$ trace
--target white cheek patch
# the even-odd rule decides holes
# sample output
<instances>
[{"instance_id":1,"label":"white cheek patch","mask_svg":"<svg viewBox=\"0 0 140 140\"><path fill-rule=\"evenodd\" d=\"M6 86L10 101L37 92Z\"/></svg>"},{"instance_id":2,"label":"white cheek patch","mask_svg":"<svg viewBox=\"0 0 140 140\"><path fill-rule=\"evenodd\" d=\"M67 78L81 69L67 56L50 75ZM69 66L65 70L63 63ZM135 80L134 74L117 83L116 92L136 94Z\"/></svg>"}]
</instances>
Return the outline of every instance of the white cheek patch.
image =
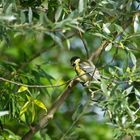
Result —
<instances>
[{"instance_id":1,"label":"white cheek patch","mask_svg":"<svg viewBox=\"0 0 140 140\"><path fill-rule=\"evenodd\" d=\"M80 62L80 59L78 59L76 60L75 61L76 64Z\"/></svg>"}]
</instances>

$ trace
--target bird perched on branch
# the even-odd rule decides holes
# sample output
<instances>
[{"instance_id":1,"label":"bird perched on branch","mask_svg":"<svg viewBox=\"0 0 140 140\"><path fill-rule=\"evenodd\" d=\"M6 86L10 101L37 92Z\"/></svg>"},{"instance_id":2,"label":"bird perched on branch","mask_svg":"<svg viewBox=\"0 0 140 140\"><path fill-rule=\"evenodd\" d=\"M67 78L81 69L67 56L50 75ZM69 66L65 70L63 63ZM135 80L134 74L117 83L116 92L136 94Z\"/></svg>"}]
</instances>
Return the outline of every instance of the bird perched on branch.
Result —
<instances>
[{"instance_id":1,"label":"bird perched on branch","mask_svg":"<svg viewBox=\"0 0 140 140\"><path fill-rule=\"evenodd\" d=\"M87 84L91 82L90 81L94 80L99 81L100 79L100 74L98 70L95 66L91 61L83 61L79 58L81 57L75 56L73 57L72 57L70 61L72 66L73 66L74 69L78 76L78 80L83 83L85 84L83 85L89 85Z\"/></svg>"}]
</instances>

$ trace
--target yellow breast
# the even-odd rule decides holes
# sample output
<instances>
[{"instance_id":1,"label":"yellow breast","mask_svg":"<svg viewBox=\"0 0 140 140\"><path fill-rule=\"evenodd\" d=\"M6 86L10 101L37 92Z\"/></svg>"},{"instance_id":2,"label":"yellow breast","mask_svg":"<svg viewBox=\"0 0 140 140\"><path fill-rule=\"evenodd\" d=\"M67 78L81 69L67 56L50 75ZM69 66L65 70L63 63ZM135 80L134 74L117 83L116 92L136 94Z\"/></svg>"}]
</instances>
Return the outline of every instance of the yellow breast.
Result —
<instances>
[{"instance_id":1,"label":"yellow breast","mask_svg":"<svg viewBox=\"0 0 140 140\"><path fill-rule=\"evenodd\" d=\"M87 75L89 74L84 73L86 72L82 70L79 66L78 64L75 68L75 70L80 79L85 82L89 81L91 77L89 76Z\"/></svg>"}]
</instances>

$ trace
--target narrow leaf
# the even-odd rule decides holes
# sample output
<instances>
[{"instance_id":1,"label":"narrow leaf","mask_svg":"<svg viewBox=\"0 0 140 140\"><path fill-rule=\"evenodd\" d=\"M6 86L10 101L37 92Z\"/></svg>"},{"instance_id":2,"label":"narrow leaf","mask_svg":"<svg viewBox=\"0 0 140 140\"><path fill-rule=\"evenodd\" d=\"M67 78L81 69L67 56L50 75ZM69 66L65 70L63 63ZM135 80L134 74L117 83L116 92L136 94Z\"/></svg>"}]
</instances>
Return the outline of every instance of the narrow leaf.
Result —
<instances>
[{"instance_id":1,"label":"narrow leaf","mask_svg":"<svg viewBox=\"0 0 140 140\"><path fill-rule=\"evenodd\" d=\"M28 91L28 87L24 86L21 86L18 90L18 92Z\"/></svg>"},{"instance_id":2,"label":"narrow leaf","mask_svg":"<svg viewBox=\"0 0 140 140\"><path fill-rule=\"evenodd\" d=\"M135 93L138 98L140 98L140 92L136 89L135 88Z\"/></svg>"},{"instance_id":3,"label":"narrow leaf","mask_svg":"<svg viewBox=\"0 0 140 140\"><path fill-rule=\"evenodd\" d=\"M28 20L30 24L32 21L32 17L33 15L31 7L29 7L28 16Z\"/></svg>"},{"instance_id":4,"label":"narrow leaf","mask_svg":"<svg viewBox=\"0 0 140 140\"><path fill-rule=\"evenodd\" d=\"M32 119L32 123L34 121L35 117L35 109L34 104L33 102L31 107Z\"/></svg>"},{"instance_id":5,"label":"narrow leaf","mask_svg":"<svg viewBox=\"0 0 140 140\"><path fill-rule=\"evenodd\" d=\"M108 91L107 89L107 86L104 80L102 80L101 83L101 88L103 92L103 94L104 92L106 96Z\"/></svg>"},{"instance_id":6,"label":"narrow leaf","mask_svg":"<svg viewBox=\"0 0 140 140\"><path fill-rule=\"evenodd\" d=\"M37 106L47 111L46 105L42 102L36 99L35 98L34 102Z\"/></svg>"},{"instance_id":7,"label":"narrow leaf","mask_svg":"<svg viewBox=\"0 0 140 140\"><path fill-rule=\"evenodd\" d=\"M0 20L4 20L11 21L16 20L16 17L13 15L9 16L0 16Z\"/></svg>"},{"instance_id":8,"label":"narrow leaf","mask_svg":"<svg viewBox=\"0 0 140 140\"><path fill-rule=\"evenodd\" d=\"M30 104L30 101L27 101L21 109L20 114L20 116L26 112Z\"/></svg>"},{"instance_id":9,"label":"narrow leaf","mask_svg":"<svg viewBox=\"0 0 140 140\"><path fill-rule=\"evenodd\" d=\"M107 39L103 34L99 33L94 33L93 35L100 37Z\"/></svg>"},{"instance_id":10,"label":"narrow leaf","mask_svg":"<svg viewBox=\"0 0 140 140\"><path fill-rule=\"evenodd\" d=\"M133 88L133 86L130 86L130 87L126 89L127 96L129 94L130 94Z\"/></svg>"},{"instance_id":11,"label":"narrow leaf","mask_svg":"<svg viewBox=\"0 0 140 140\"><path fill-rule=\"evenodd\" d=\"M135 66L137 61L135 55L134 54L130 52L130 57L132 61L132 62L134 65Z\"/></svg>"},{"instance_id":12,"label":"narrow leaf","mask_svg":"<svg viewBox=\"0 0 140 140\"><path fill-rule=\"evenodd\" d=\"M110 24L108 23L104 24L103 25L103 31L108 34L110 34L111 33L108 27L109 27Z\"/></svg>"},{"instance_id":13,"label":"narrow leaf","mask_svg":"<svg viewBox=\"0 0 140 140\"><path fill-rule=\"evenodd\" d=\"M79 13L82 13L84 10L84 0L79 0L79 8L78 6Z\"/></svg>"},{"instance_id":14,"label":"narrow leaf","mask_svg":"<svg viewBox=\"0 0 140 140\"><path fill-rule=\"evenodd\" d=\"M3 116L9 114L9 111L0 111L0 116Z\"/></svg>"},{"instance_id":15,"label":"narrow leaf","mask_svg":"<svg viewBox=\"0 0 140 140\"><path fill-rule=\"evenodd\" d=\"M57 22L59 19L61 15L62 11L62 8L63 7L59 6L55 14L55 21Z\"/></svg>"},{"instance_id":16,"label":"narrow leaf","mask_svg":"<svg viewBox=\"0 0 140 140\"><path fill-rule=\"evenodd\" d=\"M13 4L12 3L8 5L10 6L7 7L5 14L6 12L6 15L11 15L12 14Z\"/></svg>"},{"instance_id":17,"label":"narrow leaf","mask_svg":"<svg viewBox=\"0 0 140 140\"><path fill-rule=\"evenodd\" d=\"M26 122L26 119L25 114L21 114L23 115L20 115L20 120L24 122Z\"/></svg>"},{"instance_id":18,"label":"narrow leaf","mask_svg":"<svg viewBox=\"0 0 140 140\"><path fill-rule=\"evenodd\" d=\"M138 16L137 14L134 19L134 32L136 33L139 29L140 28Z\"/></svg>"},{"instance_id":19,"label":"narrow leaf","mask_svg":"<svg viewBox=\"0 0 140 140\"><path fill-rule=\"evenodd\" d=\"M105 51L107 51L111 50L112 46L112 43L109 43L107 47L106 46Z\"/></svg>"},{"instance_id":20,"label":"narrow leaf","mask_svg":"<svg viewBox=\"0 0 140 140\"><path fill-rule=\"evenodd\" d=\"M51 36L52 39L61 47L63 47L62 41L60 37L59 37L53 33L49 32L46 32L47 35Z\"/></svg>"},{"instance_id":21,"label":"narrow leaf","mask_svg":"<svg viewBox=\"0 0 140 140\"><path fill-rule=\"evenodd\" d=\"M123 28L120 26L116 24L115 25L115 29L119 32L123 32Z\"/></svg>"}]
</instances>

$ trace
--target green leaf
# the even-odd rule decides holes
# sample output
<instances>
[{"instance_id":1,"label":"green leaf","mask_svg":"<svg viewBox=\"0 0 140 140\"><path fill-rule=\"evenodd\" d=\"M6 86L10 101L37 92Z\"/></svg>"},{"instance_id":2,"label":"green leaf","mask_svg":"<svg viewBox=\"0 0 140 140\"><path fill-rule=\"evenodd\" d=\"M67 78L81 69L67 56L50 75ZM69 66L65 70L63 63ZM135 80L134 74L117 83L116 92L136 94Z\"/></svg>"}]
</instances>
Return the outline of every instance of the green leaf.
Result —
<instances>
[{"instance_id":1,"label":"green leaf","mask_svg":"<svg viewBox=\"0 0 140 140\"><path fill-rule=\"evenodd\" d=\"M128 40L132 38L140 37L140 33L135 33L127 37L127 41Z\"/></svg>"},{"instance_id":2,"label":"green leaf","mask_svg":"<svg viewBox=\"0 0 140 140\"><path fill-rule=\"evenodd\" d=\"M110 34L111 33L109 29L110 23L106 23L105 25L103 22L103 31L108 34Z\"/></svg>"},{"instance_id":3,"label":"green leaf","mask_svg":"<svg viewBox=\"0 0 140 140\"><path fill-rule=\"evenodd\" d=\"M12 14L13 4L11 4L13 3L9 4L8 8L6 10L5 14L7 15L11 15Z\"/></svg>"},{"instance_id":4,"label":"green leaf","mask_svg":"<svg viewBox=\"0 0 140 140\"><path fill-rule=\"evenodd\" d=\"M29 101L27 101L23 106L20 111L20 116L25 113L30 105L31 102Z\"/></svg>"},{"instance_id":5,"label":"green leaf","mask_svg":"<svg viewBox=\"0 0 140 140\"><path fill-rule=\"evenodd\" d=\"M63 47L62 41L60 37L59 37L53 33L49 32L46 32L47 35L51 36L52 39L61 47Z\"/></svg>"},{"instance_id":6,"label":"green leaf","mask_svg":"<svg viewBox=\"0 0 140 140\"><path fill-rule=\"evenodd\" d=\"M130 94L133 88L133 86L130 86L130 87L126 89L127 96L129 94Z\"/></svg>"},{"instance_id":7,"label":"green leaf","mask_svg":"<svg viewBox=\"0 0 140 140\"><path fill-rule=\"evenodd\" d=\"M32 119L32 123L34 121L36 113L35 114L35 109L34 104L33 102L31 107Z\"/></svg>"},{"instance_id":8,"label":"green leaf","mask_svg":"<svg viewBox=\"0 0 140 140\"><path fill-rule=\"evenodd\" d=\"M46 105L42 102L36 99L32 101L39 107L47 111L47 109Z\"/></svg>"},{"instance_id":9,"label":"green leaf","mask_svg":"<svg viewBox=\"0 0 140 140\"><path fill-rule=\"evenodd\" d=\"M26 122L26 117L24 113L21 115L20 116L20 120L24 122Z\"/></svg>"},{"instance_id":10,"label":"green leaf","mask_svg":"<svg viewBox=\"0 0 140 140\"><path fill-rule=\"evenodd\" d=\"M70 50L70 40L68 39L66 39L66 43L69 50Z\"/></svg>"},{"instance_id":11,"label":"green leaf","mask_svg":"<svg viewBox=\"0 0 140 140\"><path fill-rule=\"evenodd\" d=\"M135 55L131 52L130 53L130 57L132 61L132 62L134 65L135 66L136 66L136 62L137 62Z\"/></svg>"},{"instance_id":12,"label":"green leaf","mask_svg":"<svg viewBox=\"0 0 140 140\"><path fill-rule=\"evenodd\" d=\"M3 116L10 114L9 113L9 111L0 111L0 117Z\"/></svg>"},{"instance_id":13,"label":"green leaf","mask_svg":"<svg viewBox=\"0 0 140 140\"><path fill-rule=\"evenodd\" d=\"M30 24L32 21L33 14L32 11L31 7L29 7L28 16L28 20Z\"/></svg>"},{"instance_id":14,"label":"green leaf","mask_svg":"<svg viewBox=\"0 0 140 140\"><path fill-rule=\"evenodd\" d=\"M99 33L92 33L92 35L93 35L107 39L103 34Z\"/></svg>"},{"instance_id":15,"label":"green leaf","mask_svg":"<svg viewBox=\"0 0 140 140\"><path fill-rule=\"evenodd\" d=\"M117 31L119 32L123 32L123 28L117 24L114 24Z\"/></svg>"},{"instance_id":16,"label":"green leaf","mask_svg":"<svg viewBox=\"0 0 140 140\"><path fill-rule=\"evenodd\" d=\"M136 88L135 90L135 94L139 97L140 97L140 93Z\"/></svg>"},{"instance_id":17,"label":"green leaf","mask_svg":"<svg viewBox=\"0 0 140 140\"><path fill-rule=\"evenodd\" d=\"M136 15L134 19L134 31L135 33L139 31L140 29L140 23L138 17L138 15Z\"/></svg>"},{"instance_id":18,"label":"green leaf","mask_svg":"<svg viewBox=\"0 0 140 140\"><path fill-rule=\"evenodd\" d=\"M101 84L101 88L103 92L103 94L104 92L106 96L108 91L107 89L107 86L104 79L103 81L102 79Z\"/></svg>"},{"instance_id":19,"label":"green leaf","mask_svg":"<svg viewBox=\"0 0 140 140\"><path fill-rule=\"evenodd\" d=\"M79 13L82 13L84 10L84 0L79 0L79 8L78 6Z\"/></svg>"},{"instance_id":20,"label":"green leaf","mask_svg":"<svg viewBox=\"0 0 140 140\"><path fill-rule=\"evenodd\" d=\"M18 90L17 92L20 93L18 92L28 91L28 87L24 86L21 86Z\"/></svg>"},{"instance_id":21,"label":"green leaf","mask_svg":"<svg viewBox=\"0 0 140 140\"><path fill-rule=\"evenodd\" d=\"M60 5L57 9L56 13L55 14L55 21L57 22L59 19L61 15L62 11L62 7Z\"/></svg>"},{"instance_id":22,"label":"green leaf","mask_svg":"<svg viewBox=\"0 0 140 140\"><path fill-rule=\"evenodd\" d=\"M25 23L26 21L26 16L24 12L25 11L21 11L20 13L20 17L21 23Z\"/></svg>"},{"instance_id":23,"label":"green leaf","mask_svg":"<svg viewBox=\"0 0 140 140\"><path fill-rule=\"evenodd\" d=\"M112 43L109 43L107 47L106 46L105 51L107 51L111 50L112 46Z\"/></svg>"},{"instance_id":24,"label":"green leaf","mask_svg":"<svg viewBox=\"0 0 140 140\"><path fill-rule=\"evenodd\" d=\"M32 98L33 97L31 97L26 94L26 96L29 102Z\"/></svg>"}]
</instances>

